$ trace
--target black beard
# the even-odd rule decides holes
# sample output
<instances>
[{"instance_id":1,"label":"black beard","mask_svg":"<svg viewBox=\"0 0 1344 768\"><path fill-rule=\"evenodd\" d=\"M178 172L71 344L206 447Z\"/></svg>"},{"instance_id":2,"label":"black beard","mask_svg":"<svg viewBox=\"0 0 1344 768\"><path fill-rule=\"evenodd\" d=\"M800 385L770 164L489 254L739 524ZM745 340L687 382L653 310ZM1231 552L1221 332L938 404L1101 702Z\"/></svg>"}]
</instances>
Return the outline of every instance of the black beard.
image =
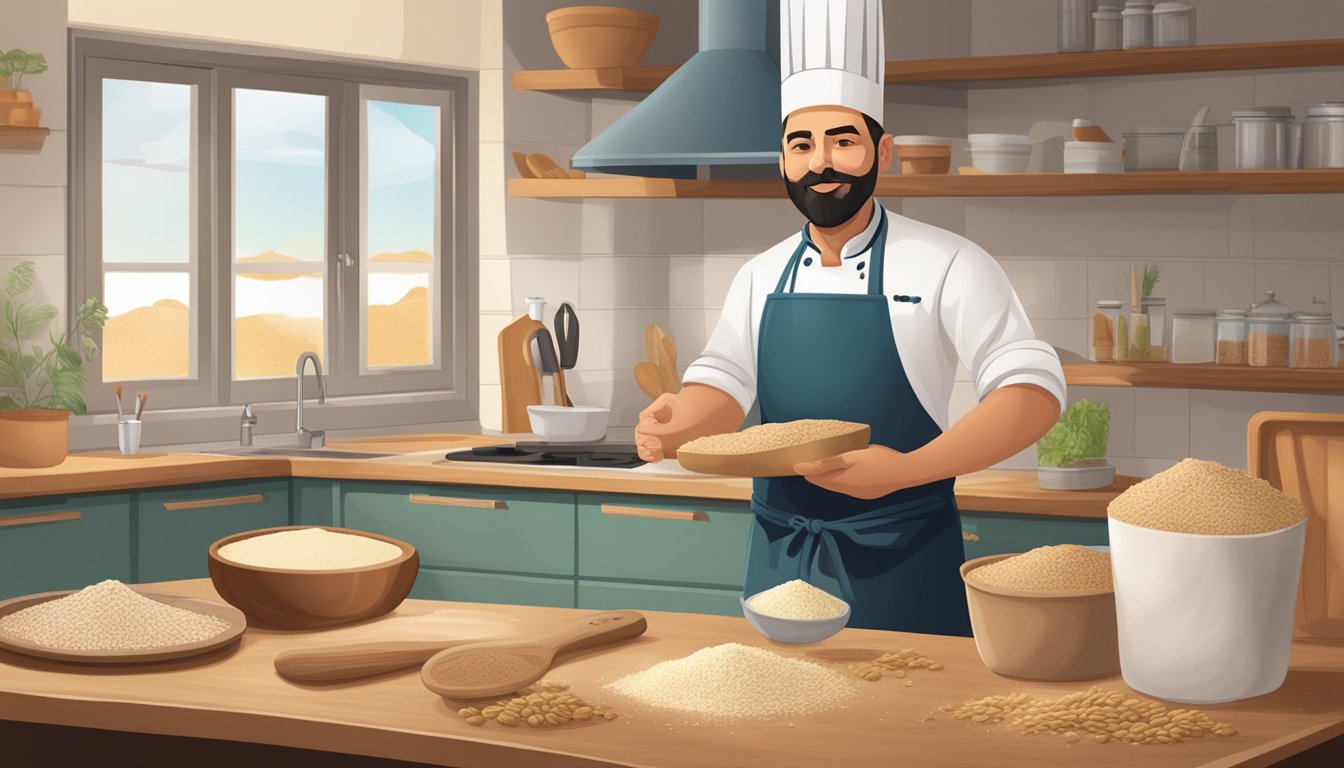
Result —
<instances>
[{"instance_id":1,"label":"black beard","mask_svg":"<svg viewBox=\"0 0 1344 768\"><path fill-rule=\"evenodd\" d=\"M801 213L815 226L826 229L841 225L857 214L871 197L875 189L878 173L878 167L875 161L869 172L862 176L854 176L827 168L820 174L809 171L797 181L784 178L789 197ZM850 184L848 192L842 192L843 187L829 193L817 193L810 186L825 183Z\"/></svg>"}]
</instances>

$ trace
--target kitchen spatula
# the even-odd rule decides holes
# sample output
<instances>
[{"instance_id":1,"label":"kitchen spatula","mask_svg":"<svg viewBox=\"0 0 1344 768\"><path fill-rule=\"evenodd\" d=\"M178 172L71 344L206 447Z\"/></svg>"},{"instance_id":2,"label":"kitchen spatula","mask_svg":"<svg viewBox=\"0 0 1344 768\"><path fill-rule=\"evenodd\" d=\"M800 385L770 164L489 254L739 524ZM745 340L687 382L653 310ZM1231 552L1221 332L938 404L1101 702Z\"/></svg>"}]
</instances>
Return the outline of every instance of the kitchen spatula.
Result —
<instances>
[{"instance_id":1,"label":"kitchen spatula","mask_svg":"<svg viewBox=\"0 0 1344 768\"><path fill-rule=\"evenodd\" d=\"M631 611L610 611L591 615L555 634L531 641L514 639L482 642L450 648L437 654L422 666L421 679L428 689L445 697L466 699L496 696L517 691L541 679L551 667L556 657L561 654L600 647L642 635L648 624L641 614Z\"/></svg>"}]
</instances>

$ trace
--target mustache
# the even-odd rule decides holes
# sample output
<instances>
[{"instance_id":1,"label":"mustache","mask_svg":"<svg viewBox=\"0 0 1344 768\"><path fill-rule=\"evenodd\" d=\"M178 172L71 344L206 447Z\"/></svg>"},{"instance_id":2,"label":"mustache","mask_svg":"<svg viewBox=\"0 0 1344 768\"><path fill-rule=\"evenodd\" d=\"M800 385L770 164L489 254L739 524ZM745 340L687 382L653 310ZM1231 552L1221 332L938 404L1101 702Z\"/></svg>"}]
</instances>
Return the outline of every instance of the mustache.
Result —
<instances>
[{"instance_id":1,"label":"mustache","mask_svg":"<svg viewBox=\"0 0 1344 768\"><path fill-rule=\"evenodd\" d=\"M820 173L809 171L793 183L800 186L809 187L819 184L832 183L858 183L864 178L837 171L831 168L826 168Z\"/></svg>"}]
</instances>

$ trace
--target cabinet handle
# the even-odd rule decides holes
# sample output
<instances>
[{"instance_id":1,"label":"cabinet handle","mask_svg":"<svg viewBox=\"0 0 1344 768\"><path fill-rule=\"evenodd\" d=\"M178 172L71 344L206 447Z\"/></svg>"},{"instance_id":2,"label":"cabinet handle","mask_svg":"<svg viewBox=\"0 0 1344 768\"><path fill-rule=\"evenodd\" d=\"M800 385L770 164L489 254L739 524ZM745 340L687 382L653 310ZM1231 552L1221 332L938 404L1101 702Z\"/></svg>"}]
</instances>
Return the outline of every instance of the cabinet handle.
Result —
<instances>
[{"instance_id":1,"label":"cabinet handle","mask_svg":"<svg viewBox=\"0 0 1344 768\"><path fill-rule=\"evenodd\" d=\"M261 494L249 494L238 496L171 502L163 502L162 507L168 511L179 511L224 506L238 506L262 503L266 498Z\"/></svg>"},{"instance_id":2,"label":"cabinet handle","mask_svg":"<svg viewBox=\"0 0 1344 768\"><path fill-rule=\"evenodd\" d=\"M601 514L605 515L688 521L708 521L708 515L702 511L688 510L672 510L627 506L608 504L602 504L600 508Z\"/></svg>"},{"instance_id":3,"label":"cabinet handle","mask_svg":"<svg viewBox=\"0 0 1344 768\"><path fill-rule=\"evenodd\" d=\"M81 511L62 511L58 512L39 513L0 518L0 527L15 527L45 523L68 521L81 519L82 515Z\"/></svg>"},{"instance_id":4,"label":"cabinet handle","mask_svg":"<svg viewBox=\"0 0 1344 768\"><path fill-rule=\"evenodd\" d=\"M508 509L507 504L502 500L446 497L412 493L407 496L410 504L477 508L484 509Z\"/></svg>"}]
</instances>

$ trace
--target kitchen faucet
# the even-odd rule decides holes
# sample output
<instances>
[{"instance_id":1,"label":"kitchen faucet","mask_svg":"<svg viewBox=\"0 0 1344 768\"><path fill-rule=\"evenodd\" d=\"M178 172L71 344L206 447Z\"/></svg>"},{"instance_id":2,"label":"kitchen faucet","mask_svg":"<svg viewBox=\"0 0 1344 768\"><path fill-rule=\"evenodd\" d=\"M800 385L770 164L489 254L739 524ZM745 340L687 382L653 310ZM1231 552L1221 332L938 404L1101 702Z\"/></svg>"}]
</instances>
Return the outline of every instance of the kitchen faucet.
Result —
<instances>
[{"instance_id":1,"label":"kitchen faucet","mask_svg":"<svg viewBox=\"0 0 1344 768\"><path fill-rule=\"evenodd\" d=\"M315 352L304 352L299 355L296 364L296 432L299 448L322 448L325 444L325 431L308 431L303 424L303 408L304 404L303 385L303 380L305 365L308 360L312 361L319 387L318 404L326 404L326 386L320 362Z\"/></svg>"}]
</instances>

